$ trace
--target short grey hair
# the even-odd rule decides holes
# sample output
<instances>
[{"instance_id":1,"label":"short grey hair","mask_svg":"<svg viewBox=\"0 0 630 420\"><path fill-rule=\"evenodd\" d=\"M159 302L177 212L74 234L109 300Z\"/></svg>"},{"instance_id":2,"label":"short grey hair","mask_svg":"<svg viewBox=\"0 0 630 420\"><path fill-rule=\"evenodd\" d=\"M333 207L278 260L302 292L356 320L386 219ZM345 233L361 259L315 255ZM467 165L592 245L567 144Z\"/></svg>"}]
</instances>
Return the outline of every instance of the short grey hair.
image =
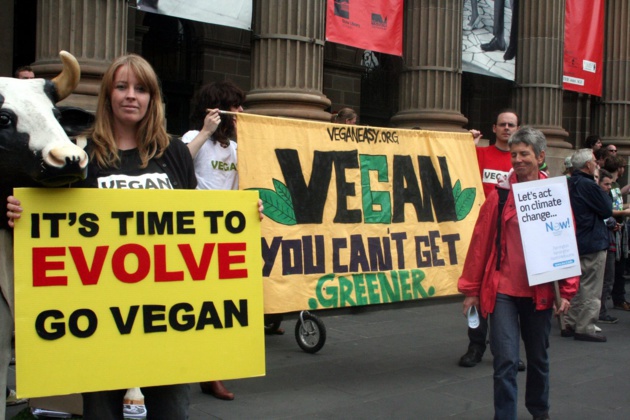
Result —
<instances>
[{"instance_id":1,"label":"short grey hair","mask_svg":"<svg viewBox=\"0 0 630 420\"><path fill-rule=\"evenodd\" d=\"M544 135L541 131L530 126L524 126L514 133L513 133L508 141L508 146L510 147L513 145L521 143L532 147L536 157L540 156L541 152L546 150L546 139Z\"/></svg>"},{"instance_id":2,"label":"short grey hair","mask_svg":"<svg viewBox=\"0 0 630 420\"><path fill-rule=\"evenodd\" d=\"M589 148L584 148L576 151L571 157L571 162L574 169L580 170L584 168L588 162L593 161L593 150Z\"/></svg>"}]
</instances>

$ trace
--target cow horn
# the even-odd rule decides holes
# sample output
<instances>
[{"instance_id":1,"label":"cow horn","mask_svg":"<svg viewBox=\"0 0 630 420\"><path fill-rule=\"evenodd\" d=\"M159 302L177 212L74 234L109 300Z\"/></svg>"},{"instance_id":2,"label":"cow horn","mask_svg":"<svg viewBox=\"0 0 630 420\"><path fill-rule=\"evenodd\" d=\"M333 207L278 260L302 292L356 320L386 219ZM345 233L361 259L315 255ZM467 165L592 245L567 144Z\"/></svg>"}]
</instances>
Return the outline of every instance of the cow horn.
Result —
<instances>
[{"instance_id":1,"label":"cow horn","mask_svg":"<svg viewBox=\"0 0 630 420\"><path fill-rule=\"evenodd\" d=\"M59 54L62 61L63 67L61 73L52 80L56 88L59 102L70 95L78 85L80 80L81 74L79 63L74 56L66 51L61 50Z\"/></svg>"}]
</instances>

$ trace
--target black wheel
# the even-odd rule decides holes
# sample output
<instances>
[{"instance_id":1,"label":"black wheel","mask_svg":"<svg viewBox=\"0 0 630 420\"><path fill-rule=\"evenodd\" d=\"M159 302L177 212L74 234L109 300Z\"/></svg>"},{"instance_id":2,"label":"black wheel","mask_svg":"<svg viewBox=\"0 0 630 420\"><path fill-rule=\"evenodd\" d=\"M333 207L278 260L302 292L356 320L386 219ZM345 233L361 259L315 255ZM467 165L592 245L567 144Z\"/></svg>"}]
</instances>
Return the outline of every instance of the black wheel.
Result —
<instances>
[{"instance_id":1,"label":"black wheel","mask_svg":"<svg viewBox=\"0 0 630 420\"><path fill-rule=\"evenodd\" d=\"M265 334L270 335L278 334L282 334L285 332L279 328L281 324L283 319L283 314L265 314L264 317L264 324Z\"/></svg>"},{"instance_id":2,"label":"black wheel","mask_svg":"<svg viewBox=\"0 0 630 420\"><path fill-rule=\"evenodd\" d=\"M307 311L303 311L300 316L296 324L295 335L296 340L300 348L307 353L315 353L322 349L326 340L326 329L324 324L318 317Z\"/></svg>"}]
</instances>

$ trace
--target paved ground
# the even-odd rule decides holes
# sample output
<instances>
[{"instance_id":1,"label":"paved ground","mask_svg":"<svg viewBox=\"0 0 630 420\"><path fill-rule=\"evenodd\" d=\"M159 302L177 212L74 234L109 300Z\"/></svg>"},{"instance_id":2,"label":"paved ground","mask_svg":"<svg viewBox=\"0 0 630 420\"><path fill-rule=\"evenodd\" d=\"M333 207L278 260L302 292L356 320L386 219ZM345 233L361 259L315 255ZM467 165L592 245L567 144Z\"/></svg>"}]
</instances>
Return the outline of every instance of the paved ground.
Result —
<instances>
[{"instance_id":1,"label":"paved ground","mask_svg":"<svg viewBox=\"0 0 630 420\"><path fill-rule=\"evenodd\" d=\"M304 353L297 345L293 335L295 316L289 316L282 325L288 330L284 336L266 336L267 372L265 377L227 381L228 388L237 395L234 401L221 401L202 394L196 384L192 388L191 419L436 419L447 418L470 419L493 418L492 379L492 357L487 353L481 364L474 368L460 368L456 361L465 351L467 344L465 321L460 312L461 298L446 298L395 306L381 306L378 310L370 309L353 314L349 311L319 312L327 328L328 338L324 349L313 355ZM551 374L551 417L557 419L625 419L630 409L630 365L630 313L612 309L611 314L620 318L619 324L601 326L610 341L606 343L587 343L561 337L555 323L550 340ZM525 374L519 374L519 419L531 419L523 404ZM23 407L7 409L9 419Z\"/></svg>"},{"instance_id":2,"label":"paved ground","mask_svg":"<svg viewBox=\"0 0 630 420\"><path fill-rule=\"evenodd\" d=\"M462 62L464 71L478 73L510 80L514 80L515 74L515 60L506 61L503 59L504 51L483 52L479 46L483 43L490 42L493 37L494 13L494 0L478 0L478 12L481 17L480 21L475 28L471 28L467 27L471 13L471 4L470 0L465 0L463 12L463 40L462 47L463 51ZM507 46L509 43L509 35L511 27L512 15L512 11L510 7L511 1L507 1L505 9L504 26L504 38Z\"/></svg>"}]
</instances>

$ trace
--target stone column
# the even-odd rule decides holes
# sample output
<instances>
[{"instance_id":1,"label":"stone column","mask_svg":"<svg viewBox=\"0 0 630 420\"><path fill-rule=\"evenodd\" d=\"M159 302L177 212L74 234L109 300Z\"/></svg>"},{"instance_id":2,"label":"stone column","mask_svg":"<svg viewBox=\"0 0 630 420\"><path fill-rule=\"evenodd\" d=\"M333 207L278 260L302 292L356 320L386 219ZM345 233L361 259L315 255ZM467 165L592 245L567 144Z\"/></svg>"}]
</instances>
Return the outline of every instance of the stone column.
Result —
<instances>
[{"instance_id":1,"label":"stone column","mask_svg":"<svg viewBox=\"0 0 630 420\"><path fill-rule=\"evenodd\" d=\"M549 148L573 148L568 141L568 132L562 127L563 89L562 90L565 0L530 0L519 2L519 22L518 47L516 61L516 95L514 105L519 115L521 123L533 126L541 130L546 135ZM548 151L547 155L553 155L554 151Z\"/></svg>"},{"instance_id":2,"label":"stone column","mask_svg":"<svg viewBox=\"0 0 630 420\"><path fill-rule=\"evenodd\" d=\"M13 77L13 47L14 39L13 35L14 31L14 2L10 1L2 3L3 12L0 15L0 36L3 41L0 45L0 57L11 57L11 59L5 60L0 60L0 77ZM27 63L17 63L16 66L21 66Z\"/></svg>"},{"instance_id":3,"label":"stone column","mask_svg":"<svg viewBox=\"0 0 630 420\"><path fill-rule=\"evenodd\" d=\"M330 106L330 101L323 93L324 38L325 34L325 0L280 1L276 0L255 0L252 55L251 88L245 104L248 112L265 115L281 116L328 121L331 115L324 110Z\"/></svg>"},{"instance_id":4,"label":"stone column","mask_svg":"<svg viewBox=\"0 0 630 420\"><path fill-rule=\"evenodd\" d=\"M462 0L405 0L404 25L405 29L403 53L404 65L400 78L399 91L399 112L390 120L394 126L409 128L418 127L424 129L450 131L461 131L467 120L461 113L462 33Z\"/></svg>"},{"instance_id":5,"label":"stone column","mask_svg":"<svg viewBox=\"0 0 630 420\"><path fill-rule=\"evenodd\" d=\"M65 50L73 54L79 62L82 73L81 82L73 94L59 104L66 106L78 106L91 111L95 110L102 75L114 58L125 53L127 38L127 0L38 0L37 13L36 59L33 68L38 77L51 78L57 75L61 70L62 66L58 56L59 50Z\"/></svg>"},{"instance_id":6,"label":"stone column","mask_svg":"<svg viewBox=\"0 0 630 420\"><path fill-rule=\"evenodd\" d=\"M614 143L622 154L630 156L630 30L628 26L630 19L630 11L627 0L606 0L605 34L604 70L603 81L603 94L598 110L598 125L593 129L593 134L599 134L605 143Z\"/></svg>"}]
</instances>

